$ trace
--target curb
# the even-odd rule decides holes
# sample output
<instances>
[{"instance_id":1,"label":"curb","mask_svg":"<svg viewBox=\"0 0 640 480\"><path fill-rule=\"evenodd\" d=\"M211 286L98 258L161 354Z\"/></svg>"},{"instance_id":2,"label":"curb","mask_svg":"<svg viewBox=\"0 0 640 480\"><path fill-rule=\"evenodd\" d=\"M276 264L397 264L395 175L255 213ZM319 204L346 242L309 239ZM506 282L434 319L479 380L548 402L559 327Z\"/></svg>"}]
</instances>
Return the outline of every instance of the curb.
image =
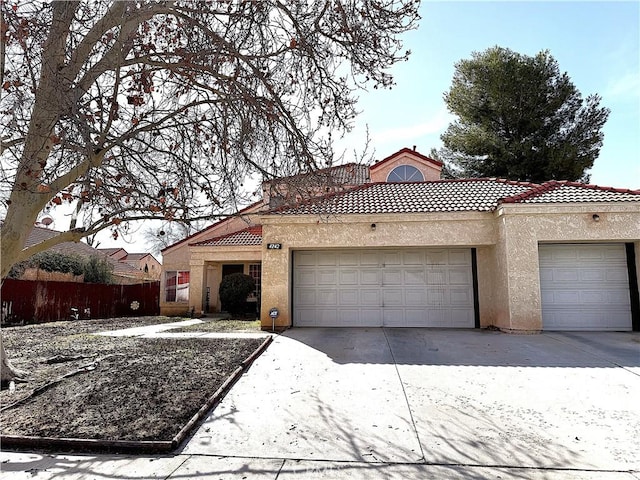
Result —
<instances>
[{"instance_id":1,"label":"curb","mask_svg":"<svg viewBox=\"0 0 640 480\"><path fill-rule=\"evenodd\" d=\"M13 435L0 435L0 443L4 449L13 448L25 448L41 450L62 449L77 452L141 453L169 453L179 447L195 427L211 409L218 405L231 388L251 365L266 349L273 340L273 336L269 335L258 348L237 367L218 389L170 441L103 440L97 439L64 438L50 437L37 437Z\"/></svg>"}]
</instances>

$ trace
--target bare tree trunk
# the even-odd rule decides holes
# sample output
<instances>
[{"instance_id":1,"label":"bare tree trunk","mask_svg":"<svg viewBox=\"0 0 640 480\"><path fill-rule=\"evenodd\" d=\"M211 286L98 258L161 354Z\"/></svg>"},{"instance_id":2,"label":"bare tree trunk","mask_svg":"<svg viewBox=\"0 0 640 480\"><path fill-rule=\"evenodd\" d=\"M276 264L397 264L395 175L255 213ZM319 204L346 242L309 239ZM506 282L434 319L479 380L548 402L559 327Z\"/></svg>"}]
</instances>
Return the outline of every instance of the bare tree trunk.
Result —
<instances>
[{"instance_id":1,"label":"bare tree trunk","mask_svg":"<svg viewBox=\"0 0 640 480\"><path fill-rule=\"evenodd\" d=\"M26 381L25 379L27 376L27 372L18 369L12 365L8 358L5 350L4 345L0 336L0 378L2 385L8 384L11 381Z\"/></svg>"}]
</instances>

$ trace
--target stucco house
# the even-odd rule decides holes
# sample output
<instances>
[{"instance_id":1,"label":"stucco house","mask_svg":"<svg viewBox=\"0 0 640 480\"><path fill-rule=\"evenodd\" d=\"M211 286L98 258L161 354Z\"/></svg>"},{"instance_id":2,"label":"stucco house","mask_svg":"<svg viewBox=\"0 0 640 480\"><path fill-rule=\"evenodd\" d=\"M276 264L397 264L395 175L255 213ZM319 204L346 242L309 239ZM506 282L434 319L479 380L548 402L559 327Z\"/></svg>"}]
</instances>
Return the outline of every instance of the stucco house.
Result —
<instances>
[{"instance_id":1,"label":"stucco house","mask_svg":"<svg viewBox=\"0 0 640 480\"><path fill-rule=\"evenodd\" d=\"M265 184L263 200L163 250L161 313L166 314L217 312L221 307L217 293L222 276L238 271L253 275L258 286L254 299L259 302L263 329L283 329L293 326L367 326L476 328L494 326L506 331L527 333L545 330L640 330L640 306L638 282L640 267L640 192L557 180L539 184L486 178L451 180L440 179L441 163L410 149L404 149L370 166L351 164L328 169L313 177L311 195L295 191L303 175ZM273 307L280 313L274 321L268 314Z\"/></svg>"},{"instance_id":2,"label":"stucco house","mask_svg":"<svg viewBox=\"0 0 640 480\"><path fill-rule=\"evenodd\" d=\"M152 254L147 252L139 253L128 253L124 248L103 248L98 250L114 260L128 265L137 269L140 273L141 278L145 280L156 281L160 281L161 271L161 264Z\"/></svg>"}]
</instances>

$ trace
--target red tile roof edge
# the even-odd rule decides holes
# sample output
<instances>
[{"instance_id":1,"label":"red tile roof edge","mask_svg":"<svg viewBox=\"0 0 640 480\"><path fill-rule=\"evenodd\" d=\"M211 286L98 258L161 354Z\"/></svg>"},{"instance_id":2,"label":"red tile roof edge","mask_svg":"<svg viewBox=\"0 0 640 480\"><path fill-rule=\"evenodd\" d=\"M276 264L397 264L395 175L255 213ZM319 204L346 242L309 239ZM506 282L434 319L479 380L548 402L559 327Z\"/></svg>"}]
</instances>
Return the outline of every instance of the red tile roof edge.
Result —
<instances>
[{"instance_id":1,"label":"red tile roof edge","mask_svg":"<svg viewBox=\"0 0 640 480\"><path fill-rule=\"evenodd\" d=\"M436 165L442 167L444 163L438 160L433 159L418 152L410 148L404 147L398 151L379 161L371 165L370 169L377 168L387 162L402 154L407 153L413 154L419 158L428 162L436 164Z\"/></svg>"},{"instance_id":2,"label":"red tile roof edge","mask_svg":"<svg viewBox=\"0 0 640 480\"><path fill-rule=\"evenodd\" d=\"M229 233L209 239L194 243L190 243L189 246L200 246L225 239L243 232L247 232L258 236L262 236L262 225L254 225L244 229Z\"/></svg>"},{"instance_id":3,"label":"red tile roof edge","mask_svg":"<svg viewBox=\"0 0 640 480\"><path fill-rule=\"evenodd\" d=\"M525 200L532 199L559 188L565 185L582 188L619 193L640 194L640 190L634 190L600 186L592 184L585 184L580 182L551 180L531 189L526 192L501 199L498 200L498 204L505 203L519 203Z\"/></svg>"},{"instance_id":4,"label":"red tile roof edge","mask_svg":"<svg viewBox=\"0 0 640 480\"><path fill-rule=\"evenodd\" d=\"M181 244L186 242L192 238L205 232L215 227L228 221L233 218L236 218L244 213L252 213L248 211L254 207L259 206L263 204L263 199L260 199L252 204L238 211L237 213L228 215L223 219L216 222L202 230L199 231L177 242L162 249L160 252L163 253L168 250Z\"/></svg>"}]
</instances>

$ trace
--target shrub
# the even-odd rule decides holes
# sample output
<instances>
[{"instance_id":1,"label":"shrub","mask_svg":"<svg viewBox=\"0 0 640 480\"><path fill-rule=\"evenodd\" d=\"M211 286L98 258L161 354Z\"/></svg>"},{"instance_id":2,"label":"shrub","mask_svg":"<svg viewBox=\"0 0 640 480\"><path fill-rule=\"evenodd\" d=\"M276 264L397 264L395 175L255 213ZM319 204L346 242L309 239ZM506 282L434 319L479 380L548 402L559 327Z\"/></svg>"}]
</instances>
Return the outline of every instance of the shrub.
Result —
<instances>
[{"instance_id":1,"label":"shrub","mask_svg":"<svg viewBox=\"0 0 640 480\"><path fill-rule=\"evenodd\" d=\"M8 275L9 278L19 278L23 275L26 268L37 268L49 272L53 272L70 273L74 275L81 275L84 271L84 262L82 258L76 255L68 255L52 251L45 251L36 254L24 261L14 265Z\"/></svg>"},{"instance_id":2,"label":"shrub","mask_svg":"<svg viewBox=\"0 0 640 480\"><path fill-rule=\"evenodd\" d=\"M113 266L108 261L106 257L96 256L90 257L84 266L84 283L100 283L107 284L112 283L112 276Z\"/></svg>"},{"instance_id":3,"label":"shrub","mask_svg":"<svg viewBox=\"0 0 640 480\"><path fill-rule=\"evenodd\" d=\"M225 310L232 314L237 314L243 312L246 306L247 296L255 290L255 281L251 276L241 273L234 273L224 277L220 285L219 292L220 300Z\"/></svg>"}]
</instances>

